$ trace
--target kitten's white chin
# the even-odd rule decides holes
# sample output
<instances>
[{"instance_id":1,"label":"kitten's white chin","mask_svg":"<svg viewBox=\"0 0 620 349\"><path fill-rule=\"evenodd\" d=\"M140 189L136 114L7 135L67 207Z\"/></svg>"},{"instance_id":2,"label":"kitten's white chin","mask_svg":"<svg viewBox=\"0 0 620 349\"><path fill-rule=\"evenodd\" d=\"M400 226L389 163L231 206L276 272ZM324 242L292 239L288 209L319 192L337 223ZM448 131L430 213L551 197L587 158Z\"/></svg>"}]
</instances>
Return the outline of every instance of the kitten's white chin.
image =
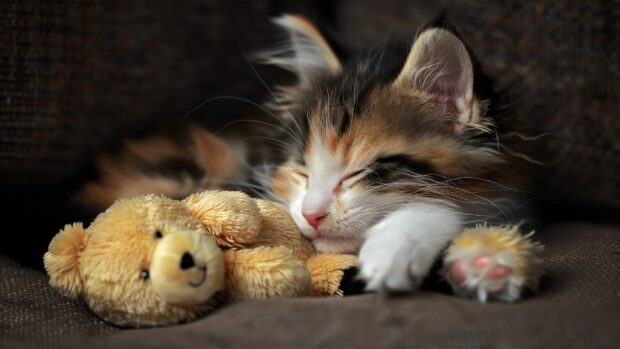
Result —
<instances>
[{"instance_id":1,"label":"kitten's white chin","mask_svg":"<svg viewBox=\"0 0 620 349\"><path fill-rule=\"evenodd\" d=\"M357 253L361 245L361 241L354 239L339 237L332 237L322 236L313 239L312 241L317 251L321 252L334 253Z\"/></svg>"}]
</instances>

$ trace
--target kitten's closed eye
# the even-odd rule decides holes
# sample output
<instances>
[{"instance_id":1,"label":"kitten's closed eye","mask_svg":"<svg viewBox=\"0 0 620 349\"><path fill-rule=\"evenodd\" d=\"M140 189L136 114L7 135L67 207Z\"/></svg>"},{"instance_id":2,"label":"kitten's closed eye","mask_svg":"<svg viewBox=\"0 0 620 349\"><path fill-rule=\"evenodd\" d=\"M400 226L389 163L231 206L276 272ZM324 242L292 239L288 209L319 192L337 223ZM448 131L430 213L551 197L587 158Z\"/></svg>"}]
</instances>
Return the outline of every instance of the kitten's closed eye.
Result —
<instances>
[{"instance_id":1,"label":"kitten's closed eye","mask_svg":"<svg viewBox=\"0 0 620 349\"><path fill-rule=\"evenodd\" d=\"M309 178L308 174L302 171L298 170L295 170L291 173L293 173L293 175L300 177L307 180Z\"/></svg>"},{"instance_id":2,"label":"kitten's closed eye","mask_svg":"<svg viewBox=\"0 0 620 349\"><path fill-rule=\"evenodd\" d=\"M363 175L365 175L367 171L366 169L359 169L345 174L341 179L338 185L340 187L344 185L351 184L355 183L357 181L363 177Z\"/></svg>"},{"instance_id":3,"label":"kitten's closed eye","mask_svg":"<svg viewBox=\"0 0 620 349\"><path fill-rule=\"evenodd\" d=\"M336 187L334 188L335 190L344 185L348 185L352 184L361 179L364 175L368 173L368 169L362 168L364 169L358 169L344 174L339 181ZM301 170L294 170L291 172L295 181L299 183L303 183L307 184L309 180L309 175L305 172Z\"/></svg>"},{"instance_id":4,"label":"kitten's closed eye","mask_svg":"<svg viewBox=\"0 0 620 349\"><path fill-rule=\"evenodd\" d=\"M295 170L291 171L291 176L292 180L298 184L303 186L307 189L308 188L309 180L309 175L305 172L301 170Z\"/></svg>"}]
</instances>

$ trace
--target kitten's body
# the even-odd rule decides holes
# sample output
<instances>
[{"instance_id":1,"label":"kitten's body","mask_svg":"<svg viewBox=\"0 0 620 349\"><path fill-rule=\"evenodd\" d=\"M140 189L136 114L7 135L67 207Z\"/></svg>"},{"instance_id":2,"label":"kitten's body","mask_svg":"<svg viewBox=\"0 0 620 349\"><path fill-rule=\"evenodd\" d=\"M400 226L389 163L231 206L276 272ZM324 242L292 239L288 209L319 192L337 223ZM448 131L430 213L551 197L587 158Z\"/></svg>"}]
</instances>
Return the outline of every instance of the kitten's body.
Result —
<instances>
[{"instance_id":1,"label":"kitten's body","mask_svg":"<svg viewBox=\"0 0 620 349\"><path fill-rule=\"evenodd\" d=\"M265 60L293 70L300 77L299 84L282 89L283 93L276 101L285 105L278 111L290 123L287 134L294 146L287 163L276 170L272 185L276 195L286 203L302 232L313 241L319 250L334 252L360 252L361 275L367 282L367 289L412 290L421 282L440 253L466 225L491 222L511 222L511 209L518 205L515 166L517 159L507 156L503 150L509 146L504 136L509 130L510 115L506 99L477 68L468 51L451 29L432 27L423 31L412 47L388 47L350 54L344 61L338 59L315 29L302 18L288 16L277 21L291 33L291 48L289 52L270 52ZM299 56L313 63L305 65Z\"/></svg>"},{"instance_id":2,"label":"kitten's body","mask_svg":"<svg viewBox=\"0 0 620 349\"><path fill-rule=\"evenodd\" d=\"M360 276L366 281L368 290L413 290L419 285L438 256L465 227L481 223L512 223L523 218L513 212L520 206L519 193L522 177L517 174L524 164L517 158L507 155L515 152L507 137L513 120L506 99L479 70L469 51L450 27L433 25L423 30L412 45L389 46L362 52L349 52L345 60L337 57L320 33L304 18L284 15L275 21L290 33L289 46L261 55L265 62L278 65L297 74L299 83L281 89L269 106L283 119L282 125L274 128L283 132L274 136L285 149L280 155L285 159L270 175L267 185L274 198L285 204L304 235L311 239L318 251L360 253ZM473 250L472 264L481 252L487 256L495 252L489 248ZM514 290L497 298L513 300L520 296ZM99 189L114 188L119 186L105 183ZM502 291L509 289L503 283L498 289ZM485 273L493 270L495 264L490 264Z\"/></svg>"}]
</instances>

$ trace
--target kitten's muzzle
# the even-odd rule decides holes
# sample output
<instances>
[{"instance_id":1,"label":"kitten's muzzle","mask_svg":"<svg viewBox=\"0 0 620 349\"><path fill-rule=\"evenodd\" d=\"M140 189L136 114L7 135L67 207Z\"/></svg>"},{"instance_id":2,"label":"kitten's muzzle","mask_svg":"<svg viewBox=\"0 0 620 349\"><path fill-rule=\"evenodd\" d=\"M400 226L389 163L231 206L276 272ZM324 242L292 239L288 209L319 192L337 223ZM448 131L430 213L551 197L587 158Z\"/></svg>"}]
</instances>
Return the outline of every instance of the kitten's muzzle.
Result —
<instances>
[{"instance_id":1,"label":"kitten's muzzle","mask_svg":"<svg viewBox=\"0 0 620 349\"><path fill-rule=\"evenodd\" d=\"M315 229L318 229L318 227L322 220L327 217L328 213L318 212L319 213L308 214L302 213L304 217L310 226L311 226Z\"/></svg>"},{"instance_id":2,"label":"kitten's muzzle","mask_svg":"<svg viewBox=\"0 0 620 349\"><path fill-rule=\"evenodd\" d=\"M330 208L334 200L332 193L319 187L314 187L307 192L303 200L302 207L302 214L308 224L316 230L322 221L328 216Z\"/></svg>"}]
</instances>

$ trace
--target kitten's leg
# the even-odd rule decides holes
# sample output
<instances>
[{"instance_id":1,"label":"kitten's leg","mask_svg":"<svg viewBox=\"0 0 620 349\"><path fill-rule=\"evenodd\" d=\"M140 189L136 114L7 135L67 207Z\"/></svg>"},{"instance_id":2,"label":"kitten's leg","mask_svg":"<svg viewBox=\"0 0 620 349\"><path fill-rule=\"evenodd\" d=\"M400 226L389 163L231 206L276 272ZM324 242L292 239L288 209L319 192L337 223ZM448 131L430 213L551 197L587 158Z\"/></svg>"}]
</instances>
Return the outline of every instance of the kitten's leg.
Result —
<instances>
[{"instance_id":1,"label":"kitten's leg","mask_svg":"<svg viewBox=\"0 0 620 349\"><path fill-rule=\"evenodd\" d=\"M445 256L444 263L444 275L457 295L468 298L476 298L480 301L497 300L512 302L519 299L525 289L536 289L541 273L541 261L536 254L542 249L542 245L530 240L530 235L522 236L517 226L493 227L479 226L466 230L454 239Z\"/></svg>"},{"instance_id":2,"label":"kitten's leg","mask_svg":"<svg viewBox=\"0 0 620 349\"><path fill-rule=\"evenodd\" d=\"M359 255L360 271L360 276L366 283L366 290L371 291L410 291L417 288L429 271L433 263L452 238L460 232L462 228L460 214L454 209L441 204L427 203L416 203L404 207L390 214L377 224L370 228Z\"/></svg>"}]
</instances>

